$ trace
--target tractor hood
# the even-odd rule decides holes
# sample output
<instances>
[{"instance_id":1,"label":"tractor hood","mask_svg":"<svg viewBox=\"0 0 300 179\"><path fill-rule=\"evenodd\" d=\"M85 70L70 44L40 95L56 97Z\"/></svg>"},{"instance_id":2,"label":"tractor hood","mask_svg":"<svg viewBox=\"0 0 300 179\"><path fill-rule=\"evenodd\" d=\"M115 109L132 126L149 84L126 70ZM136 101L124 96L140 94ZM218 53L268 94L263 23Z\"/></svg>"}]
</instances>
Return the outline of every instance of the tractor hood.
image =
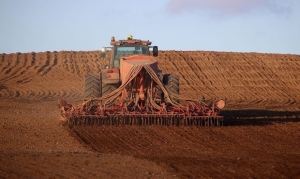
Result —
<instances>
[{"instance_id":1,"label":"tractor hood","mask_svg":"<svg viewBox=\"0 0 300 179\"><path fill-rule=\"evenodd\" d=\"M158 69L158 66L157 59L151 56L141 55L131 55L133 56L125 57L121 58L120 61L120 73L122 82L124 81L127 75L132 67L132 66L141 65L149 65L157 74Z\"/></svg>"}]
</instances>

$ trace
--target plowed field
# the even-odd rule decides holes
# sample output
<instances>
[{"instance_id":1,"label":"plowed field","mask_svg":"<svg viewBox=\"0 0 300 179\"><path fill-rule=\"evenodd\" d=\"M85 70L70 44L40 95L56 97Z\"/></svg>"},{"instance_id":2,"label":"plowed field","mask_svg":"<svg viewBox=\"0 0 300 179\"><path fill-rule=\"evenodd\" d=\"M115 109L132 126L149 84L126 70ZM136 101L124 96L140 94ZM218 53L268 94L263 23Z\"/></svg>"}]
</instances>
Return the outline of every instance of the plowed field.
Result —
<instances>
[{"instance_id":1,"label":"plowed field","mask_svg":"<svg viewBox=\"0 0 300 179\"><path fill-rule=\"evenodd\" d=\"M223 127L186 127L148 126L81 126L69 127L60 122L57 101L60 97L75 105L83 100L83 78L85 74L98 72L108 61L110 54L105 58L101 58L99 51L63 51L55 52L0 54L0 178L300 178L300 55L220 52L192 51L161 51L158 58L160 67L164 73L176 73L180 79L180 94L197 99L204 96L207 101L226 99L227 105L221 114L225 116Z\"/></svg>"}]
</instances>

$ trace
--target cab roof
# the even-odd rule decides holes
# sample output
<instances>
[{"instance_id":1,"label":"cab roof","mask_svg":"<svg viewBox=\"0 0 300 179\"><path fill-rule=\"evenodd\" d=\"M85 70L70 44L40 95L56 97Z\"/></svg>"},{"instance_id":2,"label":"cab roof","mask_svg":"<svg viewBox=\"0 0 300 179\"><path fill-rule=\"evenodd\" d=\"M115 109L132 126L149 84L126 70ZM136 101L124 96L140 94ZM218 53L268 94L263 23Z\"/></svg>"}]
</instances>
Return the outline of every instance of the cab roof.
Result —
<instances>
[{"instance_id":1,"label":"cab roof","mask_svg":"<svg viewBox=\"0 0 300 179\"><path fill-rule=\"evenodd\" d=\"M144 45L151 45L152 41L151 43L148 39L147 41L138 39L125 40L121 40L115 41L113 38L110 43L111 45L115 46L119 46L127 44L131 44Z\"/></svg>"}]
</instances>

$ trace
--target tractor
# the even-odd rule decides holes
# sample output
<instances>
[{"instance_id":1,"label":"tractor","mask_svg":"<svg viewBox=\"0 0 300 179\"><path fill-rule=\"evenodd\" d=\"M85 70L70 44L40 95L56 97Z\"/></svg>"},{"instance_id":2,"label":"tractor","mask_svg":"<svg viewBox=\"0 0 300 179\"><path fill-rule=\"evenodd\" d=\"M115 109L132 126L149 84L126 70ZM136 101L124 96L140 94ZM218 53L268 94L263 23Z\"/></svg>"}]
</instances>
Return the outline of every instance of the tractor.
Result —
<instances>
[{"instance_id":1,"label":"tractor","mask_svg":"<svg viewBox=\"0 0 300 179\"><path fill-rule=\"evenodd\" d=\"M177 75L173 74L163 74L158 65L158 46L151 46L151 42L147 40L133 39L130 34L126 40L116 40L113 36L110 43L113 47L103 47L100 54L103 58L106 56L108 49L111 49L111 58L109 64L105 65L104 69L101 69L99 74L89 74L84 77L84 99L82 104L76 105L70 105L64 99L59 100L59 106L62 118L70 125L173 125L177 126L186 125L209 126L220 126L223 122L223 116L219 115L220 111L225 105L225 100L219 100L208 105L200 100L186 98L179 94L179 79Z\"/></svg>"}]
</instances>

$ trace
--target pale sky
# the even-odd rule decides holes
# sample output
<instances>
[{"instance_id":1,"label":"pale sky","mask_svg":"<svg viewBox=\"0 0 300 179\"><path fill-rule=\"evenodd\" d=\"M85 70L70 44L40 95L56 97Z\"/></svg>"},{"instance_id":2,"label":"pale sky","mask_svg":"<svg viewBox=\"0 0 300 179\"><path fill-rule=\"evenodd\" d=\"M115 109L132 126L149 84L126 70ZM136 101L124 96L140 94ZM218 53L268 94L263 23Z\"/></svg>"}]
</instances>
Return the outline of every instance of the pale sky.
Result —
<instances>
[{"instance_id":1,"label":"pale sky","mask_svg":"<svg viewBox=\"0 0 300 179\"><path fill-rule=\"evenodd\" d=\"M118 39L124 39L130 34L137 39L149 40L161 50L187 50L192 51L196 50L238 52L280 53L287 54L300 54L300 0L153 0L149 1L135 0L44 0L0 0L0 53L59 51L65 50L82 51L100 50L102 46L109 46L111 35Z\"/></svg>"}]
</instances>

